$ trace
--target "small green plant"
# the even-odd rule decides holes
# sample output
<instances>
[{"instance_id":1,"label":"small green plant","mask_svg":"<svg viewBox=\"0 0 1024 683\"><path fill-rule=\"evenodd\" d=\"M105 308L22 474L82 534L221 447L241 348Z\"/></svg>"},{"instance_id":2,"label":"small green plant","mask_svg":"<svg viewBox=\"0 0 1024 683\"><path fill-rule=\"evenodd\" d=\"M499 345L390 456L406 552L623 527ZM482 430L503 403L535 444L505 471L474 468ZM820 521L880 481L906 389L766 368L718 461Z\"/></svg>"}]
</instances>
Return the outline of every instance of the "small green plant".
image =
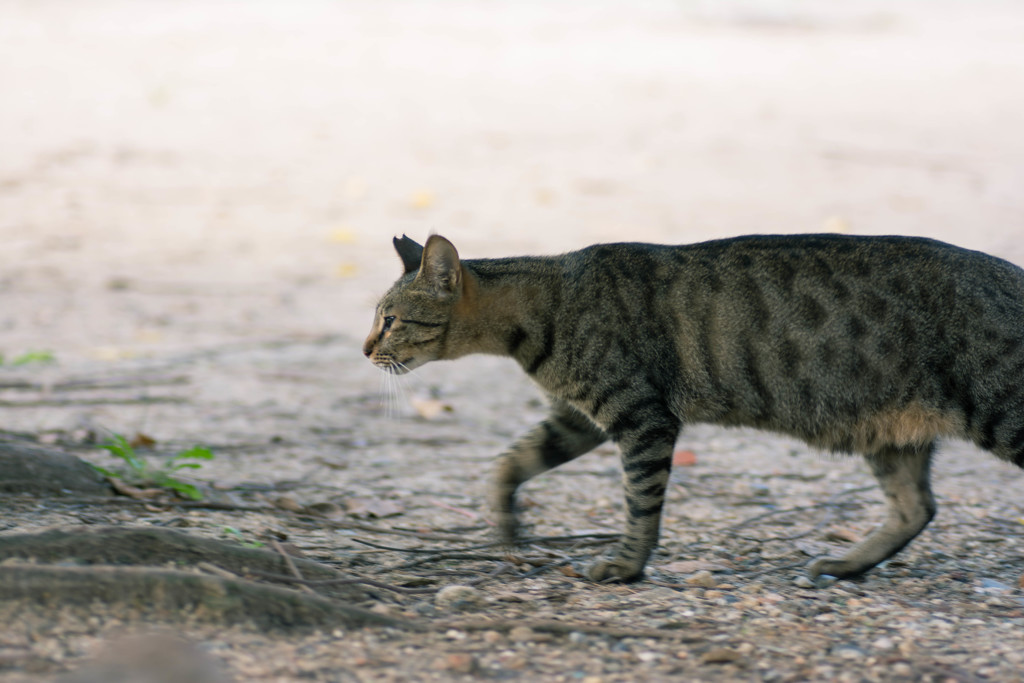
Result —
<instances>
[{"instance_id":1,"label":"small green plant","mask_svg":"<svg viewBox=\"0 0 1024 683\"><path fill-rule=\"evenodd\" d=\"M255 549L265 547L265 544L259 541L253 540L248 540L241 531L234 527L230 526L224 526L223 531L225 535L236 540L244 547Z\"/></svg>"},{"instance_id":2,"label":"small green plant","mask_svg":"<svg viewBox=\"0 0 1024 683\"><path fill-rule=\"evenodd\" d=\"M213 460L214 454L207 448L198 446L178 453L156 466L149 464L137 455L133 447L122 435L114 434L111 441L100 446L124 462L124 466L113 469L109 469L94 465L93 467L105 476L119 479L132 486L143 487L160 487L170 489L191 500L200 500L203 494L193 485L176 478L174 474L184 469L199 469L202 463L188 461L193 460Z\"/></svg>"},{"instance_id":3,"label":"small green plant","mask_svg":"<svg viewBox=\"0 0 1024 683\"><path fill-rule=\"evenodd\" d=\"M13 366L21 366L33 364L50 364L56 361L55 355L51 351L43 350L34 350L25 352L13 358L8 365ZM0 365L7 364L5 357L0 353Z\"/></svg>"}]
</instances>

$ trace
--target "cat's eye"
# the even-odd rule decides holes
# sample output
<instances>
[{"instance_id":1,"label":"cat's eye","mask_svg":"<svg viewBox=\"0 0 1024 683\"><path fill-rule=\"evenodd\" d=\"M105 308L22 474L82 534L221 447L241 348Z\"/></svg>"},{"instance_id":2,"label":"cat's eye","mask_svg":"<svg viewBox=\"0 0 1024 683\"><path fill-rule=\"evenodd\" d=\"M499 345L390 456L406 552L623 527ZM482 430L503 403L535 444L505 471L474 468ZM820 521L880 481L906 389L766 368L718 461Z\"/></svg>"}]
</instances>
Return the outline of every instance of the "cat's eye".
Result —
<instances>
[{"instance_id":1,"label":"cat's eye","mask_svg":"<svg viewBox=\"0 0 1024 683\"><path fill-rule=\"evenodd\" d=\"M387 316L383 318L383 323L382 332L387 332L391 327L395 320L395 316Z\"/></svg>"}]
</instances>

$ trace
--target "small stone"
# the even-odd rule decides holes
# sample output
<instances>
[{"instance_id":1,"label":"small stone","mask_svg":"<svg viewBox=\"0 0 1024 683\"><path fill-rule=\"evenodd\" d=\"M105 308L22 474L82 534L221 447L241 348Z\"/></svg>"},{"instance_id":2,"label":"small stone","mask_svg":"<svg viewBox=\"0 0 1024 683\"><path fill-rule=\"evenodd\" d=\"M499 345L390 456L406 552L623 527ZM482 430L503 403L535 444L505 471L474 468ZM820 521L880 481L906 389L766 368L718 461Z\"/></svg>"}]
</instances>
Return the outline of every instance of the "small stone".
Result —
<instances>
[{"instance_id":1,"label":"small stone","mask_svg":"<svg viewBox=\"0 0 1024 683\"><path fill-rule=\"evenodd\" d=\"M345 516L345 512L338 504L331 502L321 502L309 505L303 508L304 512L331 519L340 519Z\"/></svg>"},{"instance_id":2,"label":"small stone","mask_svg":"<svg viewBox=\"0 0 1024 683\"><path fill-rule=\"evenodd\" d=\"M500 643L504 640L504 636L500 632L492 630L488 630L482 634L483 640L489 644L496 644Z\"/></svg>"},{"instance_id":3,"label":"small stone","mask_svg":"<svg viewBox=\"0 0 1024 683\"><path fill-rule=\"evenodd\" d=\"M700 660L701 664L708 664L731 663L739 661L744 657L735 650L728 648L721 647L714 648L702 654Z\"/></svg>"},{"instance_id":4,"label":"small stone","mask_svg":"<svg viewBox=\"0 0 1024 683\"><path fill-rule=\"evenodd\" d=\"M991 579L981 579L981 590L990 593L1007 593L1013 591L1013 587L999 581Z\"/></svg>"},{"instance_id":5,"label":"small stone","mask_svg":"<svg viewBox=\"0 0 1024 683\"><path fill-rule=\"evenodd\" d=\"M451 585L440 590L435 597L435 604L440 607L457 610L469 610L482 608L486 604L486 600L482 592L473 587L460 585Z\"/></svg>"},{"instance_id":6,"label":"small stone","mask_svg":"<svg viewBox=\"0 0 1024 683\"><path fill-rule=\"evenodd\" d=\"M832 654L842 659L851 660L862 659L865 655L865 653L857 647L850 645L842 645L832 650Z\"/></svg>"},{"instance_id":7,"label":"small stone","mask_svg":"<svg viewBox=\"0 0 1024 683\"><path fill-rule=\"evenodd\" d=\"M524 669L527 665L527 661L524 657L514 654L507 657L502 658L501 664L504 669L515 671Z\"/></svg>"},{"instance_id":8,"label":"small stone","mask_svg":"<svg viewBox=\"0 0 1024 683\"><path fill-rule=\"evenodd\" d=\"M705 570L701 570L688 577L685 581L687 584L707 588L714 588L719 583L715 580L710 571Z\"/></svg>"},{"instance_id":9,"label":"small stone","mask_svg":"<svg viewBox=\"0 0 1024 683\"><path fill-rule=\"evenodd\" d=\"M808 577L803 575L799 575L794 581L794 585L799 588L811 589L816 587L815 583Z\"/></svg>"},{"instance_id":10,"label":"small stone","mask_svg":"<svg viewBox=\"0 0 1024 683\"><path fill-rule=\"evenodd\" d=\"M587 638L586 634L578 631L573 631L568 634L568 639L570 643L578 645L586 642Z\"/></svg>"},{"instance_id":11,"label":"small stone","mask_svg":"<svg viewBox=\"0 0 1024 683\"><path fill-rule=\"evenodd\" d=\"M295 512L301 512L304 508L294 497L284 495L279 497L274 500L274 505L278 508L286 511Z\"/></svg>"},{"instance_id":12,"label":"small stone","mask_svg":"<svg viewBox=\"0 0 1024 683\"><path fill-rule=\"evenodd\" d=\"M893 640L889 638L885 637L881 637L874 641L871 645L874 649L879 650L890 650L894 648L895 644Z\"/></svg>"},{"instance_id":13,"label":"small stone","mask_svg":"<svg viewBox=\"0 0 1024 683\"><path fill-rule=\"evenodd\" d=\"M533 642L539 639L538 638L539 634L530 628L522 626L517 626L510 630L508 635L509 639L515 642Z\"/></svg>"},{"instance_id":14,"label":"small stone","mask_svg":"<svg viewBox=\"0 0 1024 683\"><path fill-rule=\"evenodd\" d=\"M472 673L478 669L479 665L475 657L467 653L451 653L445 659L445 669L456 672L465 674Z\"/></svg>"},{"instance_id":15,"label":"small stone","mask_svg":"<svg viewBox=\"0 0 1024 683\"><path fill-rule=\"evenodd\" d=\"M659 657L658 653L653 652L649 651L644 651L646 652L641 652L636 655L639 660L644 663L650 663L656 661Z\"/></svg>"},{"instance_id":16,"label":"small stone","mask_svg":"<svg viewBox=\"0 0 1024 683\"><path fill-rule=\"evenodd\" d=\"M891 671L894 676L905 677L910 677L913 673L913 669L907 662L896 662L891 666Z\"/></svg>"}]
</instances>

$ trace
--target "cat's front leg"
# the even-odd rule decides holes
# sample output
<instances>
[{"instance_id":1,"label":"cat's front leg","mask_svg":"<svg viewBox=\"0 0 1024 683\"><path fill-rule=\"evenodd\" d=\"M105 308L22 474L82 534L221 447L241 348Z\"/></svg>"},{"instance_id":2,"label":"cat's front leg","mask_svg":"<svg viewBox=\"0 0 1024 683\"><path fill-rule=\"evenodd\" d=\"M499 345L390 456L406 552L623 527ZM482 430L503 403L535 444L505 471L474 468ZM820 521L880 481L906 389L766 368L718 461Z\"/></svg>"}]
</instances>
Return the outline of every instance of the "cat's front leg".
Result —
<instances>
[{"instance_id":1,"label":"cat's front leg","mask_svg":"<svg viewBox=\"0 0 1024 683\"><path fill-rule=\"evenodd\" d=\"M515 510L515 492L520 485L534 476L571 460L591 450L608 439L607 435L586 417L564 402L554 399L549 417L529 431L499 457L490 491L490 505L497 529L499 540L508 545L514 545L517 539L518 525Z\"/></svg>"},{"instance_id":2,"label":"cat's front leg","mask_svg":"<svg viewBox=\"0 0 1024 683\"><path fill-rule=\"evenodd\" d=\"M670 473L672 452L679 429L678 423L667 417L653 419L623 433L616 440L622 451L623 475L627 512L627 523L625 535L612 557L595 561L587 570L587 577L596 582L618 581L627 582L642 579L644 566L658 543L662 507Z\"/></svg>"}]
</instances>

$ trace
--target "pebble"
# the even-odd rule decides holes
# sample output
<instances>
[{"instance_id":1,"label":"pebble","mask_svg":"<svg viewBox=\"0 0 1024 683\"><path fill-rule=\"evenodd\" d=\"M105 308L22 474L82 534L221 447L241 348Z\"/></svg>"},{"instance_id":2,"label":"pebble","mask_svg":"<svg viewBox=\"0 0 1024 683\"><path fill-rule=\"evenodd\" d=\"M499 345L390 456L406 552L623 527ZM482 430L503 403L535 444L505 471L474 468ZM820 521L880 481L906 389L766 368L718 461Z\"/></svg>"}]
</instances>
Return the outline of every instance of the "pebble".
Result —
<instances>
[{"instance_id":1,"label":"pebble","mask_svg":"<svg viewBox=\"0 0 1024 683\"><path fill-rule=\"evenodd\" d=\"M528 627L522 626L517 626L509 631L508 638L514 642L546 642L552 640L554 636L544 633L539 633Z\"/></svg>"},{"instance_id":2,"label":"pebble","mask_svg":"<svg viewBox=\"0 0 1024 683\"><path fill-rule=\"evenodd\" d=\"M728 648L718 647L720 648L714 648L702 654L700 658L701 663L705 664L730 663L739 661L743 658L741 654L735 650Z\"/></svg>"},{"instance_id":3,"label":"pebble","mask_svg":"<svg viewBox=\"0 0 1024 683\"><path fill-rule=\"evenodd\" d=\"M527 661L523 656L515 654L510 654L510 655L502 657L501 664L504 669L515 671L524 669L527 665Z\"/></svg>"},{"instance_id":4,"label":"pebble","mask_svg":"<svg viewBox=\"0 0 1024 683\"><path fill-rule=\"evenodd\" d=\"M822 589L827 588L835 584L837 580L836 577L822 574L813 580L807 576L801 575L794 579L794 585L800 588L811 589Z\"/></svg>"},{"instance_id":5,"label":"pebble","mask_svg":"<svg viewBox=\"0 0 1024 683\"><path fill-rule=\"evenodd\" d=\"M452 653L435 661L434 668L442 670L447 670L467 674L472 673L479 668L479 663L473 655L466 653Z\"/></svg>"},{"instance_id":6,"label":"pebble","mask_svg":"<svg viewBox=\"0 0 1024 683\"><path fill-rule=\"evenodd\" d=\"M894 676L909 677L913 674L913 669L907 662L897 662L892 665L891 670Z\"/></svg>"},{"instance_id":7,"label":"pebble","mask_svg":"<svg viewBox=\"0 0 1024 683\"><path fill-rule=\"evenodd\" d=\"M718 584L717 580L713 577L710 571L705 570L701 570L688 577L685 581L687 584L707 588L715 588Z\"/></svg>"},{"instance_id":8,"label":"pebble","mask_svg":"<svg viewBox=\"0 0 1024 683\"><path fill-rule=\"evenodd\" d=\"M440 590L435 597L435 602L439 607L458 610L466 610L479 609L486 605L486 600L484 594L476 588L460 585L451 585Z\"/></svg>"},{"instance_id":9,"label":"pebble","mask_svg":"<svg viewBox=\"0 0 1024 683\"><path fill-rule=\"evenodd\" d=\"M996 580L990 579L982 579L979 591L977 592L994 593L1005 593L1012 592L1014 588L1006 584Z\"/></svg>"},{"instance_id":10,"label":"pebble","mask_svg":"<svg viewBox=\"0 0 1024 683\"><path fill-rule=\"evenodd\" d=\"M846 660L851 660L860 659L865 656L865 652L855 646L849 645L840 645L832 650L832 654Z\"/></svg>"},{"instance_id":11,"label":"pebble","mask_svg":"<svg viewBox=\"0 0 1024 683\"><path fill-rule=\"evenodd\" d=\"M301 512L304 508L294 497L284 495L286 496L281 496L274 500L274 505L280 509L293 512Z\"/></svg>"},{"instance_id":12,"label":"pebble","mask_svg":"<svg viewBox=\"0 0 1024 683\"><path fill-rule=\"evenodd\" d=\"M871 645L873 649L880 650L890 650L894 648L895 644L893 640L889 638L885 637L881 637L874 641Z\"/></svg>"}]
</instances>

